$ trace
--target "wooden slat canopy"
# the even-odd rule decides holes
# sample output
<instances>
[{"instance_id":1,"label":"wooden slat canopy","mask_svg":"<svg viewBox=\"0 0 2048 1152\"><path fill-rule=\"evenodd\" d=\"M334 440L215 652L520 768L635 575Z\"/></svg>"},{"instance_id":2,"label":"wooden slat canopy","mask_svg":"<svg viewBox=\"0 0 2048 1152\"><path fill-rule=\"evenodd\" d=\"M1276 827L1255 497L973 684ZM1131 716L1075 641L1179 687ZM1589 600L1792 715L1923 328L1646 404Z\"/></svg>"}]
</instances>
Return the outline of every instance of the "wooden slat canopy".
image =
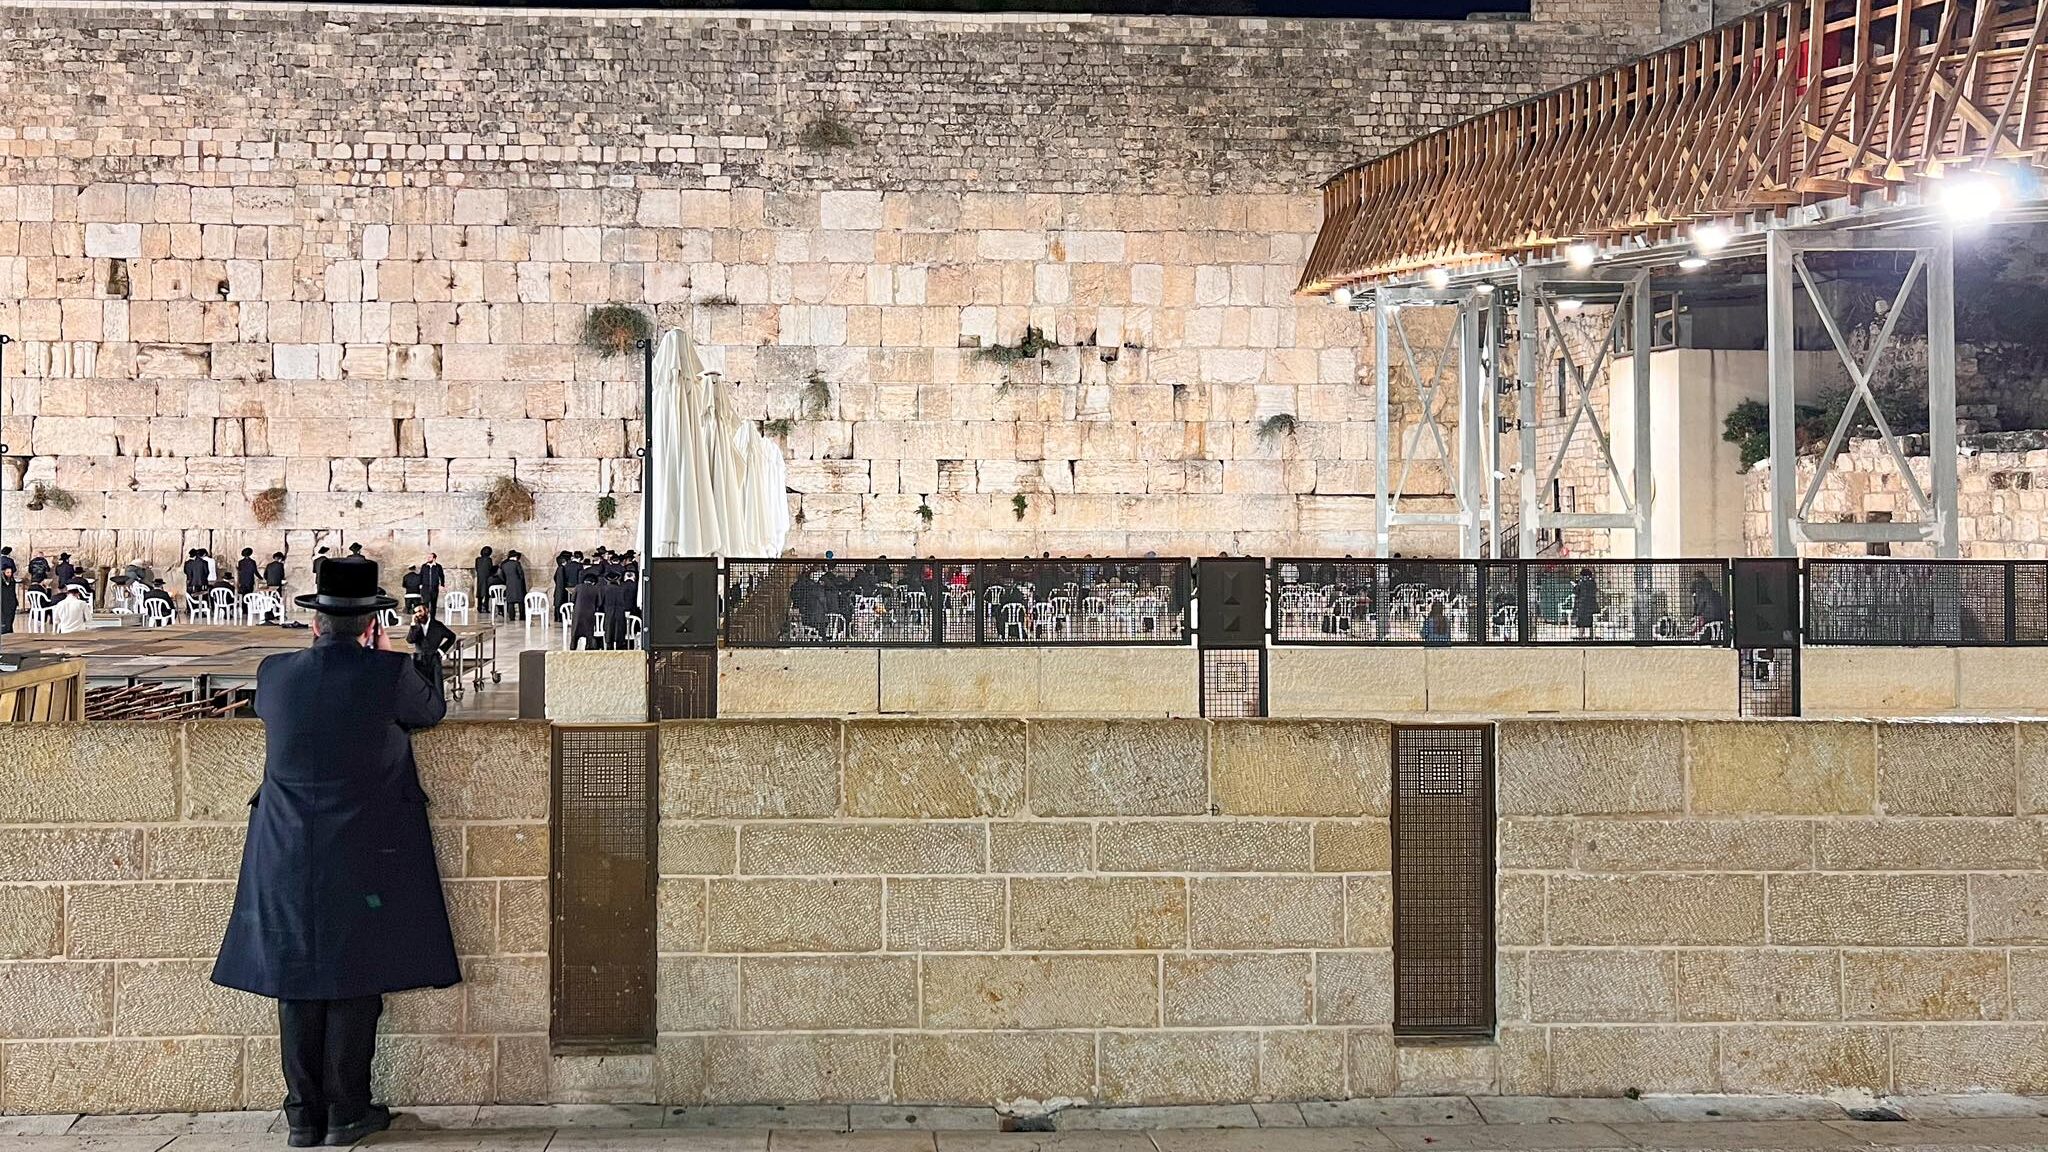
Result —
<instances>
[{"instance_id":1,"label":"wooden slat canopy","mask_svg":"<svg viewBox=\"0 0 2048 1152\"><path fill-rule=\"evenodd\" d=\"M2045 0L1785 0L1687 41L1552 92L1475 117L1340 173L1324 187L1325 218L1298 291L1322 295L1340 286L1551 249L1568 242L1671 233L1700 220L1725 220L1937 178L1946 167L2012 160L2031 169L2048 144L2041 108L2048 86L2041 63Z\"/></svg>"}]
</instances>

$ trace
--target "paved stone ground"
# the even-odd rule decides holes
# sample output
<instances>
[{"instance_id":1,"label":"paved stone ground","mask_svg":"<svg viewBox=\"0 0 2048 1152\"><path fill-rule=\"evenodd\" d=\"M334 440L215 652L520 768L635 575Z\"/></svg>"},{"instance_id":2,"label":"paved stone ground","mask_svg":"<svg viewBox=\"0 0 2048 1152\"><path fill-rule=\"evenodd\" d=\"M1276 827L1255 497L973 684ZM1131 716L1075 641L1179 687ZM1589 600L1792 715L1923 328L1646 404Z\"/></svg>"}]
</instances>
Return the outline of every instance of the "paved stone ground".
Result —
<instances>
[{"instance_id":1,"label":"paved stone ground","mask_svg":"<svg viewBox=\"0 0 2048 1152\"><path fill-rule=\"evenodd\" d=\"M987 1109L890 1105L675 1108L640 1106L429 1107L408 1110L399 1129L364 1143L383 1152L1402 1152L1453 1152L1620 1149L1777 1150L1848 1148L1971 1150L2048 1149L2048 1097L1968 1096L1891 1100L1875 1105L1898 1120L1856 1119L1868 1112L1819 1098L1652 1097L1639 1100L1449 1097L1258 1105L1065 1110L1050 1118L1051 1132L1011 1131L1020 1123ZM196 1114L0 1117L0 1152L254 1152L283 1147L281 1118L274 1111Z\"/></svg>"}]
</instances>

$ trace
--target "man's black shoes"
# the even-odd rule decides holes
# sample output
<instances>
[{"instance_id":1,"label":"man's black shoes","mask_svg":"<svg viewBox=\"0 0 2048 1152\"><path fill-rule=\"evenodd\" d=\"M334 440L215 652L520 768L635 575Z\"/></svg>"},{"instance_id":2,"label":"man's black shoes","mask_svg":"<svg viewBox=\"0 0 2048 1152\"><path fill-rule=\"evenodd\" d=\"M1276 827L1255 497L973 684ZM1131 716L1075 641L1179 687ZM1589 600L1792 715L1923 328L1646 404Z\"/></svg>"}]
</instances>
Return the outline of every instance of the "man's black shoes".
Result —
<instances>
[{"instance_id":1,"label":"man's black shoes","mask_svg":"<svg viewBox=\"0 0 2048 1152\"><path fill-rule=\"evenodd\" d=\"M351 1123L331 1127L326 1130L324 1144L330 1147L345 1147L353 1145L369 1136L390 1128L394 1114L384 1105L373 1103L361 1118Z\"/></svg>"}]
</instances>

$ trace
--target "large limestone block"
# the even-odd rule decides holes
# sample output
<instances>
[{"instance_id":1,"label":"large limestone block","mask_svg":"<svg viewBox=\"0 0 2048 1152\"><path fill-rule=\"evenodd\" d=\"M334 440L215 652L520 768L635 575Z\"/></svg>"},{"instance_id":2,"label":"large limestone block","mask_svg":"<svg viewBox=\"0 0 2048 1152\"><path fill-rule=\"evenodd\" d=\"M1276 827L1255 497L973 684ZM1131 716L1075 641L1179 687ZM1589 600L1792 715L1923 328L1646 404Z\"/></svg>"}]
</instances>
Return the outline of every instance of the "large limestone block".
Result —
<instances>
[{"instance_id":1,"label":"large limestone block","mask_svg":"<svg viewBox=\"0 0 2048 1152\"><path fill-rule=\"evenodd\" d=\"M64 889L58 886L38 885L0 885L0 960L38 959L61 955L64 938Z\"/></svg>"},{"instance_id":2,"label":"large limestone block","mask_svg":"<svg viewBox=\"0 0 2048 1152\"><path fill-rule=\"evenodd\" d=\"M1386 1026L1393 1022L1393 963L1391 951L1386 949L1337 951L1317 953L1314 980L1314 1011L1318 1024L1356 1024Z\"/></svg>"},{"instance_id":3,"label":"large limestone block","mask_svg":"<svg viewBox=\"0 0 2048 1152\"><path fill-rule=\"evenodd\" d=\"M1916 874L1782 874L1769 877L1769 914L1771 942L1795 945L1880 946L1954 946L1970 942L1970 902L1963 877Z\"/></svg>"},{"instance_id":4,"label":"large limestone block","mask_svg":"<svg viewBox=\"0 0 2048 1152\"><path fill-rule=\"evenodd\" d=\"M2048 680L2048 648L2036 647L1989 648L1963 648L1957 651L1957 711L1969 716L2036 716L2048 714L2048 694L2041 689Z\"/></svg>"},{"instance_id":5,"label":"large limestone block","mask_svg":"<svg viewBox=\"0 0 2048 1152\"><path fill-rule=\"evenodd\" d=\"M133 1036L224 1035L267 1035L276 1029L277 1019L274 1005L266 999L211 983L212 959L129 962L111 966L117 972L118 1000L114 1022L117 1033ZM459 1023L459 996L458 1009L451 1023Z\"/></svg>"},{"instance_id":6,"label":"large limestone block","mask_svg":"<svg viewBox=\"0 0 2048 1152\"><path fill-rule=\"evenodd\" d=\"M240 1038L89 1040L7 1045L4 1070L0 1070L0 1096L10 1113L108 1113L222 1111L242 1108L243 1043Z\"/></svg>"},{"instance_id":7,"label":"large limestone block","mask_svg":"<svg viewBox=\"0 0 2048 1152\"><path fill-rule=\"evenodd\" d=\"M1003 720L941 721L886 720L849 722L845 735L846 811L855 816L932 818L937 817L1011 816L1020 813L1024 801L1026 738L1024 722Z\"/></svg>"},{"instance_id":8,"label":"large limestone block","mask_svg":"<svg viewBox=\"0 0 2048 1152\"><path fill-rule=\"evenodd\" d=\"M885 649L880 652L880 708L883 713L926 715L1030 716L1038 711L1039 650L995 648L922 648L914 649Z\"/></svg>"},{"instance_id":9,"label":"large limestone block","mask_svg":"<svg viewBox=\"0 0 2048 1152\"><path fill-rule=\"evenodd\" d=\"M1085 822L1051 822L1017 821L991 823L990 870L1001 873L1065 873L1090 871L1093 857L1093 827Z\"/></svg>"},{"instance_id":10,"label":"large limestone block","mask_svg":"<svg viewBox=\"0 0 2048 1152\"><path fill-rule=\"evenodd\" d=\"M710 881L708 949L717 952L861 952L879 950L882 939L882 883L878 880L826 879L715 879Z\"/></svg>"},{"instance_id":11,"label":"large limestone block","mask_svg":"<svg viewBox=\"0 0 2048 1152\"><path fill-rule=\"evenodd\" d=\"M69 890L66 903L66 951L73 958L192 958L213 956L218 950L233 902L234 885L227 883L178 883L80 885Z\"/></svg>"},{"instance_id":12,"label":"large limestone block","mask_svg":"<svg viewBox=\"0 0 2048 1152\"><path fill-rule=\"evenodd\" d=\"M1404 1096L1489 1095L1495 1092L1499 1074L1499 1052L1495 1045L1487 1043L1403 1045L1396 1049L1396 1094Z\"/></svg>"},{"instance_id":13,"label":"large limestone block","mask_svg":"<svg viewBox=\"0 0 2048 1152\"><path fill-rule=\"evenodd\" d=\"M1943 648L1844 648L1808 647L1801 652L1800 687L1802 713L1807 716L1890 716L1940 714L1958 709L1958 650Z\"/></svg>"},{"instance_id":14,"label":"large limestone block","mask_svg":"<svg viewBox=\"0 0 2048 1152\"><path fill-rule=\"evenodd\" d=\"M1683 726L1677 723L1609 720L1572 720L1564 721L1504 721L1496 727L1496 764L1499 812L1504 815L1576 815L1677 813L1684 809Z\"/></svg>"},{"instance_id":15,"label":"large limestone block","mask_svg":"<svg viewBox=\"0 0 2048 1152\"><path fill-rule=\"evenodd\" d=\"M2048 824L2038 821L1991 818L1910 818L1902 819L1830 820L1815 825L1815 863L1822 871L2034 871L2048 846Z\"/></svg>"},{"instance_id":16,"label":"large limestone block","mask_svg":"<svg viewBox=\"0 0 2048 1152\"><path fill-rule=\"evenodd\" d=\"M1852 815L1872 813L1875 804L1876 746L1871 724L1816 721L1730 721L1687 723L1685 733L1692 811L1705 814Z\"/></svg>"},{"instance_id":17,"label":"large limestone block","mask_svg":"<svg viewBox=\"0 0 2048 1152\"><path fill-rule=\"evenodd\" d=\"M494 1053L491 1037L389 1035L380 1037L372 1073L378 1099L397 1104L430 1105L460 1103L490 1099Z\"/></svg>"},{"instance_id":18,"label":"large limestone block","mask_svg":"<svg viewBox=\"0 0 2048 1152\"><path fill-rule=\"evenodd\" d=\"M1961 815L2008 816L2016 813L2018 733L2013 724L1952 722L1919 723L1896 722L1877 725L1878 798L1883 812L1896 815L1949 816Z\"/></svg>"},{"instance_id":19,"label":"large limestone block","mask_svg":"<svg viewBox=\"0 0 2048 1152\"><path fill-rule=\"evenodd\" d=\"M0 828L0 882L120 880L140 878L144 856L144 834L139 828Z\"/></svg>"},{"instance_id":20,"label":"large limestone block","mask_svg":"<svg viewBox=\"0 0 2048 1152\"><path fill-rule=\"evenodd\" d=\"M1060 954L936 957L924 959L921 992L925 1027L933 1029L1155 1027L1159 1016L1158 961L1152 956L1139 954L1108 956Z\"/></svg>"},{"instance_id":21,"label":"large limestone block","mask_svg":"<svg viewBox=\"0 0 2048 1152\"><path fill-rule=\"evenodd\" d=\"M658 959L656 1003L659 1031L707 1031L733 1028L737 1017L739 960L729 957L663 955Z\"/></svg>"},{"instance_id":22,"label":"large limestone block","mask_svg":"<svg viewBox=\"0 0 2048 1152\"><path fill-rule=\"evenodd\" d=\"M918 958L909 956L824 956L820 957L751 957L741 960L742 1028L768 1030L817 1030L916 1027L919 1019Z\"/></svg>"},{"instance_id":23,"label":"large limestone block","mask_svg":"<svg viewBox=\"0 0 2048 1152\"><path fill-rule=\"evenodd\" d=\"M1156 1032L1112 1032L1101 1035L1101 1079L1104 1104L1150 1105L1192 1104L1247 1099L1257 1091L1259 1044L1254 1032L1192 1030Z\"/></svg>"},{"instance_id":24,"label":"large limestone block","mask_svg":"<svg viewBox=\"0 0 2048 1152\"><path fill-rule=\"evenodd\" d=\"M821 1103L878 1102L888 1097L890 1080L890 1041L885 1034L835 1033L797 1034L727 1034L705 1038L704 1097L710 1103Z\"/></svg>"},{"instance_id":25,"label":"large limestone block","mask_svg":"<svg viewBox=\"0 0 2048 1152\"><path fill-rule=\"evenodd\" d=\"M1844 998L1847 1018L1859 1020L2001 1020L2007 1016L2007 957L2004 951L1987 949L1886 949L1882 950L1847 950L1842 953Z\"/></svg>"},{"instance_id":26,"label":"large limestone block","mask_svg":"<svg viewBox=\"0 0 2048 1152\"><path fill-rule=\"evenodd\" d=\"M1588 1023L1600 1022L1639 1023L1675 1020L1676 1016L1676 953L1636 949L1589 949L1585 950L1538 950L1528 954L1527 965L1529 1019L1539 1022Z\"/></svg>"},{"instance_id":27,"label":"large limestone block","mask_svg":"<svg viewBox=\"0 0 2048 1152\"><path fill-rule=\"evenodd\" d=\"M1169 1026L1234 1026L1308 1024L1312 1016L1312 960L1307 953L1196 953L1166 957L1162 1001L1164 1023Z\"/></svg>"},{"instance_id":28,"label":"large limestone block","mask_svg":"<svg viewBox=\"0 0 2048 1152\"><path fill-rule=\"evenodd\" d=\"M1550 942L1559 944L1652 946L1763 943L1764 938L1764 885L1762 877L1734 875L1638 875L1612 876L1558 876L1550 878L1547 917Z\"/></svg>"},{"instance_id":29,"label":"large limestone block","mask_svg":"<svg viewBox=\"0 0 2048 1152\"><path fill-rule=\"evenodd\" d=\"M1191 717L1200 716L1198 653L1193 647L1104 647L1047 648L1038 652L1038 714L1049 716L1079 715Z\"/></svg>"},{"instance_id":30,"label":"large limestone block","mask_svg":"<svg viewBox=\"0 0 2048 1152\"><path fill-rule=\"evenodd\" d=\"M647 720L647 654L636 650L613 651L549 651L545 656L544 715L555 723L637 723Z\"/></svg>"},{"instance_id":31,"label":"large limestone block","mask_svg":"<svg viewBox=\"0 0 2048 1152\"><path fill-rule=\"evenodd\" d=\"M1333 947L1345 942L1344 880L1336 877L1264 877L1208 878L1192 881L1189 939L1197 946L1226 949Z\"/></svg>"},{"instance_id":32,"label":"large limestone block","mask_svg":"<svg viewBox=\"0 0 2048 1152\"><path fill-rule=\"evenodd\" d=\"M1018 879L1011 882L1010 937L1013 948L1039 950L1127 950L1169 948L1181 945L1188 939L1188 901L1185 881L1179 878L1073 878L1069 879Z\"/></svg>"},{"instance_id":33,"label":"large limestone block","mask_svg":"<svg viewBox=\"0 0 2048 1152\"><path fill-rule=\"evenodd\" d=\"M1208 727L1199 721L1135 721L1051 720L1031 722L1026 729L1030 809L1041 816L1196 815L1209 810Z\"/></svg>"},{"instance_id":34,"label":"large limestone block","mask_svg":"<svg viewBox=\"0 0 2048 1152\"><path fill-rule=\"evenodd\" d=\"M1974 914L1971 923L1972 942L1988 944L2048 945L2048 872L2038 870L2029 874L1973 875L1968 880Z\"/></svg>"},{"instance_id":35,"label":"large limestone block","mask_svg":"<svg viewBox=\"0 0 2048 1152\"><path fill-rule=\"evenodd\" d=\"M1347 1039L1342 1031L1333 1029L1273 1029L1260 1032L1259 1094L1277 1100L1329 1100L1344 1097L1348 1092L1345 1073Z\"/></svg>"},{"instance_id":36,"label":"large limestone block","mask_svg":"<svg viewBox=\"0 0 2048 1152\"><path fill-rule=\"evenodd\" d=\"M180 729L174 723L103 722L0 725L0 823L37 824L90 822L105 823L172 820L177 816L175 798Z\"/></svg>"},{"instance_id":37,"label":"large limestone block","mask_svg":"<svg viewBox=\"0 0 2048 1152\"><path fill-rule=\"evenodd\" d=\"M1550 1030L1550 1058L1553 1093L1566 1096L1619 1096L1631 1090L1648 1093L1693 1093L1714 1091L1718 1085L1714 1030L1674 1026L1560 1026Z\"/></svg>"},{"instance_id":38,"label":"large limestone block","mask_svg":"<svg viewBox=\"0 0 2048 1152\"><path fill-rule=\"evenodd\" d=\"M1306 872L1312 868L1311 825L1301 822L1226 820L1157 820L1102 823L1098 829L1098 869L1107 872Z\"/></svg>"},{"instance_id":39,"label":"large limestone block","mask_svg":"<svg viewBox=\"0 0 2048 1152\"><path fill-rule=\"evenodd\" d=\"M1894 1090L1903 1095L1972 1092L1998 1092L2020 1094L2048 1094L2048 1025L1939 1024L1895 1029L1892 1042Z\"/></svg>"},{"instance_id":40,"label":"large limestone block","mask_svg":"<svg viewBox=\"0 0 2048 1152\"><path fill-rule=\"evenodd\" d=\"M1330 717L1377 716L1424 711L1428 706L1425 650L1413 648L1345 648L1277 647L1269 650L1267 667L1268 715L1275 717Z\"/></svg>"},{"instance_id":41,"label":"large limestone block","mask_svg":"<svg viewBox=\"0 0 2048 1152\"><path fill-rule=\"evenodd\" d=\"M1762 949L1697 949L1677 952L1679 1018L1686 1021L1800 1020L1828 1020L1841 1018L1839 955L1835 950Z\"/></svg>"},{"instance_id":42,"label":"large limestone block","mask_svg":"<svg viewBox=\"0 0 2048 1152\"><path fill-rule=\"evenodd\" d=\"M1815 824L1802 821L1673 819L1669 820L1618 819L1571 821L1567 857L1587 872L1694 872L1800 870L1813 867ZM1834 821L1819 826L1823 834L1838 826Z\"/></svg>"},{"instance_id":43,"label":"large limestone block","mask_svg":"<svg viewBox=\"0 0 2048 1152\"><path fill-rule=\"evenodd\" d=\"M1367 819L1356 821L1319 821L1314 825L1313 868L1319 872L1385 872L1391 868L1391 830L1386 819Z\"/></svg>"},{"instance_id":44,"label":"large limestone block","mask_svg":"<svg viewBox=\"0 0 2048 1152\"><path fill-rule=\"evenodd\" d=\"M986 827L979 822L851 823L800 822L744 824L740 832L738 865L740 874L761 875L862 874L866 875L971 873L983 871L986 854Z\"/></svg>"},{"instance_id":45,"label":"large limestone block","mask_svg":"<svg viewBox=\"0 0 2048 1152\"><path fill-rule=\"evenodd\" d=\"M0 1040L69 1038L110 1034L113 1021L114 985L112 964L28 963L0 963Z\"/></svg>"},{"instance_id":46,"label":"large limestone block","mask_svg":"<svg viewBox=\"0 0 2048 1152\"><path fill-rule=\"evenodd\" d=\"M900 1035L895 1040L896 1096L904 1101L935 1101L1010 1106L1025 1102L1074 1101L1093 1097L1096 1075L1096 1040L1092 1034L1063 1032L926 1032Z\"/></svg>"},{"instance_id":47,"label":"large limestone block","mask_svg":"<svg viewBox=\"0 0 2048 1152\"><path fill-rule=\"evenodd\" d=\"M1738 708L1738 653L1732 648L1673 646L1665 647L1589 647L1584 651L1585 709L1590 712L1639 714L1736 715Z\"/></svg>"},{"instance_id":48,"label":"large limestone block","mask_svg":"<svg viewBox=\"0 0 2048 1152\"><path fill-rule=\"evenodd\" d=\"M1883 1094L1891 1090L1887 1030L1868 1026L1807 1024L1803 1025L1744 1025L1720 1029L1721 1089L1731 1093L1760 1093L1817 1095L1849 1091Z\"/></svg>"},{"instance_id":49,"label":"large limestone block","mask_svg":"<svg viewBox=\"0 0 2048 1152\"><path fill-rule=\"evenodd\" d=\"M1385 815L1389 812L1392 771L1390 725L1370 720L1321 722L1256 720L1215 722L1211 732L1215 802L1220 812L1236 815L1338 816Z\"/></svg>"},{"instance_id":50,"label":"large limestone block","mask_svg":"<svg viewBox=\"0 0 2048 1152\"><path fill-rule=\"evenodd\" d=\"M992 951L1002 949L1006 935L1006 883L1000 879L931 878L891 878L886 885L885 946L892 951Z\"/></svg>"},{"instance_id":51,"label":"large limestone block","mask_svg":"<svg viewBox=\"0 0 2048 1152\"><path fill-rule=\"evenodd\" d=\"M738 648L719 651L719 716L727 717L867 715L879 710L880 651L872 649L854 649Z\"/></svg>"},{"instance_id":52,"label":"large limestone block","mask_svg":"<svg viewBox=\"0 0 2048 1152\"><path fill-rule=\"evenodd\" d=\"M2019 748L2019 811L2023 814L2048 814L2048 723L2023 723L2018 724Z\"/></svg>"},{"instance_id":53,"label":"large limestone block","mask_svg":"<svg viewBox=\"0 0 2048 1152\"><path fill-rule=\"evenodd\" d=\"M1548 649L1509 647L1427 648L1427 711L1470 715L1503 716L1536 713L1577 712L1585 710L1585 650L1577 648Z\"/></svg>"},{"instance_id":54,"label":"large limestone block","mask_svg":"<svg viewBox=\"0 0 2048 1152\"><path fill-rule=\"evenodd\" d=\"M839 809L841 726L839 722L819 720L710 720L668 722L661 725L661 774L662 816L671 820L731 817L821 817L834 815Z\"/></svg>"},{"instance_id":55,"label":"large limestone block","mask_svg":"<svg viewBox=\"0 0 2048 1152\"><path fill-rule=\"evenodd\" d=\"M442 820L534 820L546 818L550 804L551 736L548 724L535 721L463 722L442 724L413 737L422 786L432 800L431 815Z\"/></svg>"}]
</instances>

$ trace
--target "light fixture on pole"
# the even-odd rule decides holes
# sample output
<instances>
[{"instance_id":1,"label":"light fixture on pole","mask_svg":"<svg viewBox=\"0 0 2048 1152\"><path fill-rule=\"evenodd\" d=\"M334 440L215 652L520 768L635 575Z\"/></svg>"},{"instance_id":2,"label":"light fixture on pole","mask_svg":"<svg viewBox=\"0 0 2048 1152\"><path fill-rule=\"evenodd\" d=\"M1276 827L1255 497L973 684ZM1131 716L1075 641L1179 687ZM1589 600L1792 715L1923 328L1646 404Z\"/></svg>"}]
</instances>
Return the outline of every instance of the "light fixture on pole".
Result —
<instances>
[{"instance_id":1,"label":"light fixture on pole","mask_svg":"<svg viewBox=\"0 0 2048 1152\"><path fill-rule=\"evenodd\" d=\"M1349 307L1353 298L1353 293L1349 287L1339 286L1332 291L1331 296L1332 302L1339 307Z\"/></svg>"},{"instance_id":2,"label":"light fixture on pole","mask_svg":"<svg viewBox=\"0 0 2048 1152\"><path fill-rule=\"evenodd\" d=\"M1704 256L1695 254L1685 257L1678 262L1678 269L1685 271L1696 271L1706 267L1709 262Z\"/></svg>"},{"instance_id":3,"label":"light fixture on pole","mask_svg":"<svg viewBox=\"0 0 2048 1152\"><path fill-rule=\"evenodd\" d=\"M1690 233L1695 246L1700 253L1710 256L1728 245L1733 235L1726 226L1710 222L1695 226Z\"/></svg>"},{"instance_id":4,"label":"light fixture on pole","mask_svg":"<svg viewBox=\"0 0 2048 1152\"><path fill-rule=\"evenodd\" d=\"M1938 186L1938 199L1951 220L1958 225L1979 225L1985 223L1989 217L2006 206L2009 197L2006 181L1997 174L1984 171L1960 173L1942 180Z\"/></svg>"},{"instance_id":5,"label":"light fixture on pole","mask_svg":"<svg viewBox=\"0 0 2048 1152\"><path fill-rule=\"evenodd\" d=\"M1442 267L1433 267L1426 270L1423 275L1424 282L1429 289L1436 290L1442 290L1448 287L1450 280L1450 274L1448 270Z\"/></svg>"},{"instance_id":6,"label":"light fixture on pole","mask_svg":"<svg viewBox=\"0 0 2048 1152\"><path fill-rule=\"evenodd\" d=\"M1565 255L1568 265L1575 269L1585 269L1591 267L1595 261L1596 251L1591 243L1579 242L1565 246Z\"/></svg>"}]
</instances>

